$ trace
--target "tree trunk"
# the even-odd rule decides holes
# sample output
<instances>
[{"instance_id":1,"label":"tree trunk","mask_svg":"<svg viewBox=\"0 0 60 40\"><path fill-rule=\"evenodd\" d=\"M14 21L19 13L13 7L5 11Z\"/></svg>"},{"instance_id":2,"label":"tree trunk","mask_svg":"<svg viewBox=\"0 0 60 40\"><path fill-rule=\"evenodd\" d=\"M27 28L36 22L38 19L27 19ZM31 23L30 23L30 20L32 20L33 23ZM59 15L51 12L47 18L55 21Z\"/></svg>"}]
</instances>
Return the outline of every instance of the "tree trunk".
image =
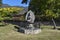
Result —
<instances>
[{"instance_id":1,"label":"tree trunk","mask_svg":"<svg viewBox=\"0 0 60 40\"><path fill-rule=\"evenodd\" d=\"M53 18L52 17L52 21L54 25L54 28L52 29L56 29L56 24Z\"/></svg>"}]
</instances>

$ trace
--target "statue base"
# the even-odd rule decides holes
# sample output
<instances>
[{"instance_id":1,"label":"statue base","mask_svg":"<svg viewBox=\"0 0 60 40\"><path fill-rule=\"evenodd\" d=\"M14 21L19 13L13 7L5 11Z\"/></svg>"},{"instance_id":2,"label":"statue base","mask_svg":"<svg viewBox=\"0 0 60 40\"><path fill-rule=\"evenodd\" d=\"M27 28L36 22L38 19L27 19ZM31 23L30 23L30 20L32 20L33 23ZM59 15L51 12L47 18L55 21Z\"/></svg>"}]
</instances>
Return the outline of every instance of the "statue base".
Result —
<instances>
[{"instance_id":1,"label":"statue base","mask_svg":"<svg viewBox=\"0 0 60 40\"><path fill-rule=\"evenodd\" d=\"M29 30L31 29L27 29L23 32L26 34L39 34L41 31L41 29L37 29Z\"/></svg>"},{"instance_id":2,"label":"statue base","mask_svg":"<svg viewBox=\"0 0 60 40\"><path fill-rule=\"evenodd\" d=\"M19 32L26 34L39 34L41 31L42 30L37 28L33 29L28 29L23 28L19 29Z\"/></svg>"},{"instance_id":3,"label":"statue base","mask_svg":"<svg viewBox=\"0 0 60 40\"><path fill-rule=\"evenodd\" d=\"M40 28L36 28L32 25L34 24L28 24L30 25L26 26L27 28L20 27L18 31L26 34L37 34L41 32L41 29Z\"/></svg>"}]
</instances>

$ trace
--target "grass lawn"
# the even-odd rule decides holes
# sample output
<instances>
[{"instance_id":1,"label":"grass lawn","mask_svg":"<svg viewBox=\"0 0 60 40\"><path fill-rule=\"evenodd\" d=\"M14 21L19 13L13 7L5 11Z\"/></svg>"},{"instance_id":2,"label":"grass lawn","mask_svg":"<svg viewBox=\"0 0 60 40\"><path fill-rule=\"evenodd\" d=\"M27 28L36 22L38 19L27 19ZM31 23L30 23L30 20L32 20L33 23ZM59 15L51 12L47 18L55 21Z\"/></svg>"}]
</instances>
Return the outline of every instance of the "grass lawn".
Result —
<instances>
[{"instance_id":1,"label":"grass lawn","mask_svg":"<svg viewBox=\"0 0 60 40\"><path fill-rule=\"evenodd\" d=\"M0 26L0 40L60 40L60 30L55 30L51 29L51 25L50 28L46 26L43 27L42 25L42 29L43 28L41 33L40 34L32 35L28 35L21 33L17 32L17 29L14 28L14 25L10 24L5 26Z\"/></svg>"}]
</instances>

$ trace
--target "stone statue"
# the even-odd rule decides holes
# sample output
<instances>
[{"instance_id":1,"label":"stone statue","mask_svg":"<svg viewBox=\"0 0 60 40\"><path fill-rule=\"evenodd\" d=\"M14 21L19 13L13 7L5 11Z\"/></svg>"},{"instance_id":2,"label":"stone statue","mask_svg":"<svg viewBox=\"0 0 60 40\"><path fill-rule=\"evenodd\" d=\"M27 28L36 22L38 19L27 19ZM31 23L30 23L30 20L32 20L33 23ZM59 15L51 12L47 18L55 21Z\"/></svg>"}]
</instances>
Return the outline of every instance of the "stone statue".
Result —
<instances>
[{"instance_id":1,"label":"stone statue","mask_svg":"<svg viewBox=\"0 0 60 40\"><path fill-rule=\"evenodd\" d=\"M34 29L33 22L34 24L35 16L34 14L31 10L27 12L26 17L26 21L27 21L29 26L26 26L30 29Z\"/></svg>"},{"instance_id":2,"label":"stone statue","mask_svg":"<svg viewBox=\"0 0 60 40\"><path fill-rule=\"evenodd\" d=\"M27 26L21 27L20 27L19 31L24 33L27 34L37 34L41 32L41 29L35 27L34 25L35 17L34 13L30 10L30 11L27 12L25 20L27 21L25 24ZM26 24L26 23L27 23L28 24ZM26 27L26 28L25 29L25 27ZM24 25L24 24L23 24L23 25Z\"/></svg>"},{"instance_id":3,"label":"stone statue","mask_svg":"<svg viewBox=\"0 0 60 40\"><path fill-rule=\"evenodd\" d=\"M26 15L26 21L30 23L34 23L35 17L34 13L30 10L30 12L29 10L27 14Z\"/></svg>"}]
</instances>

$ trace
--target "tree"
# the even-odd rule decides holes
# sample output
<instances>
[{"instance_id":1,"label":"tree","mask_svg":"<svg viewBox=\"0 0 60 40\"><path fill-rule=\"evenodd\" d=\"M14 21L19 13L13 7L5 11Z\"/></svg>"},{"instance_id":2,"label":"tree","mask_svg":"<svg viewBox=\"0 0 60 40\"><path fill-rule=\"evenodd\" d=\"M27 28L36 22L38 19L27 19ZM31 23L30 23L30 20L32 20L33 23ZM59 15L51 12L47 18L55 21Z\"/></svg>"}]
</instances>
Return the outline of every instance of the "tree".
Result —
<instances>
[{"instance_id":1,"label":"tree","mask_svg":"<svg viewBox=\"0 0 60 40\"><path fill-rule=\"evenodd\" d=\"M2 0L0 0L0 6L2 6Z\"/></svg>"},{"instance_id":2,"label":"tree","mask_svg":"<svg viewBox=\"0 0 60 40\"><path fill-rule=\"evenodd\" d=\"M29 6L29 10L33 10L36 14L44 14L45 12L45 10L50 10L54 12L55 14L59 12L57 11L60 10L60 0L56 1L58 0L31 0ZM24 3L25 3L28 1L26 0L21 1Z\"/></svg>"},{"instance_id":3,"label":"tree","mask_svg":"<svg viewBox=\"0 0 60 40\"><path fill-rule=\"evenodd\" d=\"M56 20L59 16L60 18L59 14L60 16L60 0L31 0L29 6L29 10L30 10L34 11L36 15L41 15L38 17L43 17L49 19L50 20L51 18L54 24L54 30L56 28L56 24L54 20L55 18ZM26 0L24 1L26 2L22 1L25 3L28 1Z\"/></svg>"},{"instance_id":4,"label":"tree","mask_svg":"<svg viewBox=\"0 0 60 40\"><path fill-rule=\"evenodd\" d=\"M26 3L27 5L27 0L23 0L22 3Z\"/></svg>"},{"instance_id":5,"label":"tree","mask_svg":"<svg viewBox=\"0 0 60 40\"><path fill-rule=\"evenodd\" d=\"M56 29L56 24L54 20L54 19L59 17L59 14L55 13L51 10L46 10L45 13L46 11L45 16L47 19L51 19L54 25L54 29Z\"/></svg>"}]
</instances>

